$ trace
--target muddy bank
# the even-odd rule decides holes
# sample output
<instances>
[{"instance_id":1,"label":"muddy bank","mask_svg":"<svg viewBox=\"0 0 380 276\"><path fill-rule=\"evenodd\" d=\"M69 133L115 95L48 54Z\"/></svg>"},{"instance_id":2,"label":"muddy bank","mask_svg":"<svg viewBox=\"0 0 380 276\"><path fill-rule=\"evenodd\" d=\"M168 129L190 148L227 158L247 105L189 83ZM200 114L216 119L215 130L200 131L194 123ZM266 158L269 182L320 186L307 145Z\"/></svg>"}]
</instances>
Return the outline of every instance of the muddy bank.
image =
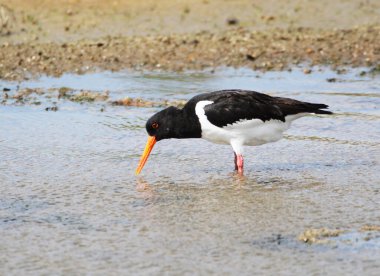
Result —
<instances>
[{"instance_id":1,"label":"muddy bank","mask_svg":"<svg viewBox=\"0 0 380 276\"><path fill-rule=\"evenodd\" d=\"M174 3L169 0L155 1L151 0L143 1L120 0L110 3L98 0L52 1L26 0L0 1L0 79L19 80L40 74L59 75L65 72L83 73L96 70L145 69L159 69L176 71L212 68L220 66L245 67L261 70L284 70L295 64L304 63L308 66L315 65L330 65L335 68L345 66L363 66L371 68L378 68L380 61L380 47L378 41L380 30L380 5L378 1L317 1L303 4L296 0L274 1L254 1L242 0L230 1L208 0L186 0ZM310 69L305 66L305 73L311 73Z\"/></svg>"},{"instance_id":2,"label":"muddy bank","mask_svg":"<svg viewBox=\"0 0 380 276\"><path fill-rule=\"evenodd\" d=\"M99 0L68 0L64 1L46 0L0 0L0 34L0 42L18 43L35 41L48 42L66 42L73 41L83 38L93 39L108 36L120 36L185 34L203 31L215 33L237 27L243 27L249 30L264 30L296 28L309 28L326 30L330 29L351 29L357 26L380 25L380 2L376 0L344 0L330 1L326 0L314 1L284 0L254 0L183 0L179 1L165 0L146 0L142 1L130 0L105 1Z\"/></svg>"},{"instance_id":3,"label":"muddy bank","mask_svg":"<svg viewBox=\"0 0 380 276\"><path fill-rule=\"evenodd\" d=\"M196 70L221 66L246 67L258 70L283 70L297 64L304 63L308 66L324 64L335 68L347 66L366 66L378 71L380 58L380 45L377 40L380 35L380 27L365 27L348 30L320 31L309 29L280 29L269 31L251 31L241 28L216 33L206 32L190 34L156 35L147 36L115 37L93 40L84 40L67 43L24 43L15 45L7 43L0 46L0 78L11 80L18 80L28 77L43 74L58 76L65 72L83 73L99 69L106 70L118 70L126 68L137 69L159 69L176 71L187 70ZM305 66L305 74L312 71Z\"/></svg>"},{"instance_id":4,"label":"muddy bank","mask_svg":"<svg viewBox=\"0 0 380 276\"><path fill-rule=\"evenodd\" d=\"M135 98L131 97L127 97L111 100L109 96L110 92L108 90L100 92L99 91L83 90L77 90L66 87L45 89L39 88L25 88L14 90L4 87L0 96L0 104L3 105L19 106L28 105L41 105L41 103L49 103L53 106L43 108L47 111L58 111L58 104L60 100L64 100L81 104L97 102L114 106L137 107L166 107L170 106L183 107L187 101L183 100L149 100L138 97ZM104 105L99 109L103 111L105 106Z\"/></svg>"}]
</instances>

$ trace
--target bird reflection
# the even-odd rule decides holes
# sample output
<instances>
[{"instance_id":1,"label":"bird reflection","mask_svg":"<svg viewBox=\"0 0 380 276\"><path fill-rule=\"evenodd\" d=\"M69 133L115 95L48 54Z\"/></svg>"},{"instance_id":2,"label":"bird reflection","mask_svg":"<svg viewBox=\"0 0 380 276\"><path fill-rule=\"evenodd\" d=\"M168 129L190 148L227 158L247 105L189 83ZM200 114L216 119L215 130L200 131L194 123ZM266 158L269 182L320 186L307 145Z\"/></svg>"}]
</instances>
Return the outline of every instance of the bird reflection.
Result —
<instances>
[{"instance_id":1,"label":"bird reflection","mask_svg":"<svg viewBox=\"0 0 380 276\"><path fill-rule=\"evenodd\" d=\"M152 189L148 182L142 177L137 177L136 180L136 191L141 192L152 192Z\"/></svg>"}]
</instances>

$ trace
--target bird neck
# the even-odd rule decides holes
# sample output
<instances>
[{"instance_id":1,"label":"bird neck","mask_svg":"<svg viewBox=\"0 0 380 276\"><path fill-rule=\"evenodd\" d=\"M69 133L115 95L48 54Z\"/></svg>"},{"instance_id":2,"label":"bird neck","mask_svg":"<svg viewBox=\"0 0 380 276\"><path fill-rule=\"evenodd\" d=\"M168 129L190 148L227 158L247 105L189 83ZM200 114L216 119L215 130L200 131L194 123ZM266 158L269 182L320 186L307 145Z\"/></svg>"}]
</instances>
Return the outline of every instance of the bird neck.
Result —
<instances>
[{"instance_id":1,"label":"bird neck","mask_svg":"<svg viewBox=\"0 0 380 276\"><path fill-rule=\"evenodd\" d=\"M191 112L183 108L176 118L176 126L177 134L178 134L176 138L182 139L189 138L201 138L201 126L199 122L198 118L195 113L195 111Z\"/></svg>"}]
</instances>

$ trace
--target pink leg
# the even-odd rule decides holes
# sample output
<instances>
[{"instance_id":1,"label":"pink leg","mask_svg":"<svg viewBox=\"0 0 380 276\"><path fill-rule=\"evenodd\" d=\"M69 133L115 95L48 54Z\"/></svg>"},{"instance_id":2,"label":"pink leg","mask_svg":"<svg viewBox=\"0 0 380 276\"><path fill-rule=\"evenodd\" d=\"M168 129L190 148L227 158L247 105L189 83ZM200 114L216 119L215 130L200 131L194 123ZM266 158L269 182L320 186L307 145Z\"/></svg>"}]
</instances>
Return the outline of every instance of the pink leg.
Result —
<instances>
[{"instance_id":1,"label":"pink leg","mask_svg":"<svg viewBox=\"0 0 380 276\"><path fill-rule=\"evenodd\" d=\"M243 173L244 162L243 157L241 154L238 154L237 157L237 163L238 169L238 173L242 175Z\"/></svg>"},{"instance_id":2,"label":"pink leg","mask_svg":"<svg viewBox=\"0 0 380 276\"><path fill-rule=\"evenodd\" d=\"M234 153L235 157L235 170L237 170L239 174L243 174L244 160L242 155L240 154L238 154Z\"/></svg>"}]
</instances>

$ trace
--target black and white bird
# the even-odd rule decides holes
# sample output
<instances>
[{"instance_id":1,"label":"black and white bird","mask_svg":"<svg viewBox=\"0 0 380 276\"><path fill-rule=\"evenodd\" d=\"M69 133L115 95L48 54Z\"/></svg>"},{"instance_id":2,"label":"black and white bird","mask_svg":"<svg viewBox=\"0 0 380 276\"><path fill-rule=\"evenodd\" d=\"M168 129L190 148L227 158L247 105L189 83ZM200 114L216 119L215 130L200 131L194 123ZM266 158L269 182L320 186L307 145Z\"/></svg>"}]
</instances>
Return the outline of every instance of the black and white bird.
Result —
<instances>
[{"instance_id":1,"label":"black and white bird","mask_svg":"<svg viewBox=\"0 0 380 276\"><path fill-rule=\"evenodd\" d=\"M140 173L147 160L152 149L156 142L164 139L175 138L179 139L190 138L202 138L217 144L230 144L234 152L235 160L235 169L239 174L243 174L244 163L243 158L243 146L256 146L280 140L293 121L308 114L333 114L325 109L329 107L324 104L309 103L287 98L270 96L259 92L243 90L222 90L198 95L189 100L182 109L171 106L153 115L146 123L146 129L149 135L148 141L136 171L136 175Z\"/></svg>"}]
</instances>

